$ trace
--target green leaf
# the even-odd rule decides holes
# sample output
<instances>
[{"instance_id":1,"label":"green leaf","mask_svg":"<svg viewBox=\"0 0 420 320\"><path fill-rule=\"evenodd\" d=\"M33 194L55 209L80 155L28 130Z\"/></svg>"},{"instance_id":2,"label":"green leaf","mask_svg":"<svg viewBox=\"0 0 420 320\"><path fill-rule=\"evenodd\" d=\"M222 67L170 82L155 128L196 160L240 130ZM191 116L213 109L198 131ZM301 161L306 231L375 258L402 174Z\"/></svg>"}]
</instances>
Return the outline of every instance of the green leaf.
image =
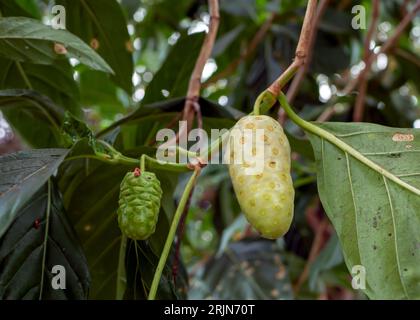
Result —
<instances>
[{"instance_id":1,"label":"green leaf","mask_svg":"<svg viewBox=\"0 0 420 320\"><path fill-rule=\"evenodd\" d=\"M350 272L355 265L363 265L366 269L366 294L373 299L420 299L420 271L418 267L420 263L420 235L418 231L420 227L420 164L419 160L420 144L420 130L392 128L372 124L350 123L326 123L318 126L328 131L320 136L310 133L310 139L315 151L318 173L318 185L321 201L338 234L347 266Z\"/></svg>"},{"instance_id":2,"label":"green leaf","mask_svg":"<svg viewBox=\"0 0 420 320\"><path fill-rule=\"evenodd\" d=\"M76 83L73 78L73 71L70 65L67 61L58 61L53 65L40 65L28 63L22 63L0 57L0 64L2 67L0 70L0 89L11 89L22 88L35 90L47 96L57 104L76 115L80 115L81 111L79 100L79 91Z\"/></svg>"},{"instance_id":3,"label":"green leaf","mask_svg":"<svg viewBox=\"0 0 420 320\"><path fill-rule=\"evenodd\" d=\"M68 58L74 58L94 69L110 73L114 72L109 66L96 52L77 37L65 30L57 30L43 24L37 20L29 18L17 17L0 18L0 54L8 58L12 58L17 61L41 64L53 64L58 60ZM65 47L66 52L58 53L54 50L57 44Z\"/></svg>"},{"instance_id":4,"label":"green leaf","mask_svg":"<svg viewBox=\"0 0 420 320\"><path fill-rule=\"evenodd\" d=\"M0 108L10 123L30 145L40 148L56 147L61 145L61 135L60 128L64 112L61 108L54 104L49 98L31 90L15 89L17 90L0 90Z\"/></svg>"},{"instance_id":5,"label":"green leaf","mask_svg":"<svg viewBox=\"0 0 420 320\"><path fill-rule=\"evenodd\" d=\"M195 278L188 296L191 299L292 299L293 297L288 271L282 260L281 251L275 242L264 240L242 240L242 241L230 244L223 254L220 258L214 258L206 265L199 278Z\"/></svg>"},{"instance_id":6,"label":"green leaf","mask_svg":"<svg viewBox=\"0 0 420 320\"><path fill-rule=\"evenodd\" d=\"M35 1L36 0L17 0L13 1L2 1L0 4L0 13L4 16L25 16L32 17L37 19L41 19L42 15Z\"/></svg>"},{"instance_id":7,"label":"green leaf","mask_svg":"<svg viewBox=\"0 0 420 320\"><path fill-rule=\"evenodd\" d=\"M117 89L118 89L107 75L101 72L90 70L84 70L80 72L80 83L81 103L86 106L93 109L98 109L102 118L115 119L116 114L124 114L126 110L123 105L118 99L118 94Z\"/></svg>"},{"instance_id":8,"label":"green leaf","mask_svg":"<svg viewBox=\"0 0 420 320\"><path fill-rule=\"evenodd\" d=\"M88 44L92 45L92 39L98 46L97 53L103 57L114 71L115 75L112 78L116 84L122 87L126 92L131 93L132 89L133 61L130 47L131 43L127 28L127 23L120 5L116 0L102 0L99 6L95 0L60 0L56 3L62 5L66 8L66 29L79 37Z\"/></svg>"},{"instance_id":9,"label":"green leaf","mask_svg":"<svg viewBox=\"0 0 420 320\"><path fill-rule=\"evenodd\" d=\"M246 27L242 24L240 24L233 29L228 32L227 32L216 41L212 52L212 57L216 57L220 55L225 52L225 51L238 37L244 29Z\"/></svg>"},{"instance_id":10,"label":"green leaf","mask_svg":"<svg viewBox=\"0 0 420 320\"><path fill-rule=\"evenodd\" d=\"M118 256L119 252L121 234L118 225L116 213L118 205L119 187L121 181L126 172L133 169L125 166L113 166L89 160L79 160L69 162L63 165L59 173L60 189L63 193L66 210L80 240L88 262L92 280L89 296L90 299L115 299L116 293Z\"/></svg>"},{"instance_id":11,"label":"green leaf","mask_svg":"<svg viewBox=\"0 0 420 320\"><path fill-rule=\"evenodd\" d=\"M91 130L86 123L76 118L70 113L66 112L64 118L62 127L63 133L71 146L78 141L82 139L86 138L91 146L94 146L96 141L95 140L93 134Z\"/></svg>"},{"instance_id":12,"label":"green leaf","mask_svg":"<svg viewBox=\"0 0 420 320\"><path fill-rule=\"evenodd\" d=\"M342 34L351 33L355 31L351 26L352 19L353 17L350 11L345 11L333 9L327 7L325 12L323 15L319 26L320 30L331 33L336 34Z\"/></svg>"},{"instance_id":13,"label":"green leaf","mask_svg":"<svg viewBox=\"0 0 420 320\"><path fill-rule=\"evenodd\" d=\"M257 20L256 8L256 4L255 1L251 0L232 0L230 1L225 1L221 3L221 10L225 12L235 16L246 17L256 20Z\"/></svg>"},{"instance_id":14,"label":"green leaf","mask_svg":"<svg viewBox=\"0 0 420 320\"><path fill-rule=\"evenodd\" d=\"M0 299L52 299L56 300L67 299L86 299L88 293L90 278L86 260L73 230L66 217L59 192L52 182L45 185L20 209L14 222L0 240L0 264L2 268L0 275ZM65 290L57 290L52 287L53 269L57 265L64 266L65 275L59 271L65 278Z\"/></svg>"},{"instance_id":15,"label":"green leaf","mask_svg":"<svg viewBox=\"0 0 420 320\"><path fill-rule=\"evenodd\" d=\"M24 151L0 157L0 227L0 237L2 236L15 218L22 207L33 195L48 179L57 169L67 154L67 150L63 149L45 149L43 150L36 150Z\"/></svg>"},{"instance_id":16,"label":"green leaf","mask_svg":"<svg viewBox=\"0 0 420 320\"><path fill-rule=\"evenodd\" d=\"M314 55L313 63L311 63L311 68L313 68L313 72L319 73L323 73L327 75L331 75L335 73L339 72L349 67L350 61L350 56L348 52L343 44L341 39L336 39L332 38L330 34L320 31L317 36L314 51L318 54Z\"/></svg>"},{"instance_id":17,"label":"green leaf","mask_svg":"<svg viewBox=\"0 0 420 320\"><path fill-rule=\"evenodd\" d=\"M170 52L158 72L155 74L153 79L146 89L146 93L144 99L142 100L142 104L148 104L162 100L163 97L162 90L167 90L169 94L168 98L173 98L185 96L188 87L189 79L193 70L195 63L201 48L204 37L204 33L197 33L187 36L183 36L179 39ZM183 59L179 59L181 55Z\"/></svg>"}]
</instances>

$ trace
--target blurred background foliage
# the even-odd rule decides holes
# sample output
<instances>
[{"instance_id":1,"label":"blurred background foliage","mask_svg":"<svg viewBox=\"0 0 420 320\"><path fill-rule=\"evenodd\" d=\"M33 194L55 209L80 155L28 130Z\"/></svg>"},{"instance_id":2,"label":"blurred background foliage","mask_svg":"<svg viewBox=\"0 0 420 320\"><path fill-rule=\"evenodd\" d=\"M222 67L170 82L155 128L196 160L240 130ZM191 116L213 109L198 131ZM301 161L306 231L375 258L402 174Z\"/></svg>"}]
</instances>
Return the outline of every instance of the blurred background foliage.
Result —
<instances>
[{"instance_id":1,"label":"blurred background foliage","mask_svg":"<svg viewBox=\"0 0 420 320\"><path fill-rule=\"evenodd\" d=\"M154 153L156 131L168 125L182 109L191 73L210 20L205 0L139 0L67 1L67 0L0 1L1 16L24 16L39 19L48 25L52 17L51 9L54 4L63 4L67 10L67 28L96 50L115 71L113 76L89 69L74 59L50 66L27 63L21 64L35 91L49 97L53 103L87 121L92 129L125 154ZM159 295L166 298L327 299L357 299L365 297L351 289L350 276L345 266L337 237L327 221L318 199L313 155L309 143L301 138L303 133L292 123L286 122L285 127L289 136L293 153L293 177L296 190L295 217L291 230L284 238L274 242L260 239L242 217L225 165L211 166L204 169L191 200L181 243L176 242L169 262L165 270ZM211 59L207 63L202 76L203 86L201 104L205 128L229 128L241 114L250 112L255 99L290 63L293 58L306 5L304 0L220 0L221 22ZM117 205L118 185L127 168L91 162L87 168L85 162L77 161L61 166L59 183L66 209L80 239L91 268L92 279L91 298L108 298L114 296L119 233L113 214ZM357 92L344 96L340 93L347 83L360 72L364 40L367 30L354 30L351 26L353 5L364 5L369 20L372 1L330 0L320 23L311 64L293 104L303 118L313 120L331 110L330 121L352 122L352 110ZM420 20L418 16L402 35L389 54L380 55L371 68L364 121L399 127L420 127L419 95L420 91ZM126 293L127 298L144 298L144 289L149 287L176 202L184 189L187 177L166 175L160 177L166 193L157 232L148 243L129 244L127 259L129 287ZM375 53L390 36L414 1L382 0L377 33L369 46ZM19 138L3 116L0 121L0 152L5 153L31 146L40 147L54 146ZM11 61L3 56L0 60L0 89L27 89L27 83ZM90 145L82 141L71 151L77 154L77 148L89 151Z\"/></svg>"}]
</instances>

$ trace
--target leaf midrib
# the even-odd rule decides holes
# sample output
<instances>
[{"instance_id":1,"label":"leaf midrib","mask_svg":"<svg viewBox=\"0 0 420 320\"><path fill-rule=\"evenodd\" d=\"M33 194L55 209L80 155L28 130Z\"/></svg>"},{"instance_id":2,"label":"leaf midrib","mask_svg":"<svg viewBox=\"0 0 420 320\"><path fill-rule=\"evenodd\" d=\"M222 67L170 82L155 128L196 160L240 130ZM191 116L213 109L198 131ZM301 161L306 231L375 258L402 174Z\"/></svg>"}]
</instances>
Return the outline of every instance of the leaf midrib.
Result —
<instances>
[{"instance_id":1,"label":"leaf midrib","mask_svg":"<svg viewBox=\"0 0 420 320\"><path fill-rule=\"evenodd\" d=\"M405 182L400 179L395 175L379 165L375 162L367 158L357 150L343 141L338 138L333 134L326 130L305 121L304 127L307 130L331 143L344 152L347 153L357 160L380 174L385 177L411 192L419 196L420 196L420 190L413 186Z\"/></svg>"}]
</instances>

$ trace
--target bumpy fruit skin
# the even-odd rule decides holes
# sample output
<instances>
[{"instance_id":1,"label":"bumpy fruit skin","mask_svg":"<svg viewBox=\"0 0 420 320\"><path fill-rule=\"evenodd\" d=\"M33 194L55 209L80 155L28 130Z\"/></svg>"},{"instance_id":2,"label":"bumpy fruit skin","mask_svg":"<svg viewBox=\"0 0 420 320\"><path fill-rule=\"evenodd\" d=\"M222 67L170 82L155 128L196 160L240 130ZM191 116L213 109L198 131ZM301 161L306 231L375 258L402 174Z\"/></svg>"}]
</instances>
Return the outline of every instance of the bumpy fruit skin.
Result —
<instances>
[{"instance_id":1,"label":"bumpy fruit skin","mask_svg":"<svg viewBox=\"0 0 420 320\"><path fill-rule=\"evenodd\" d=\"M144 240L154 233L158 218L162 194L160 183L155 174L151 172L145 172L136 171L127 173L121 183L120 190L118 216L118 221L121 231L129 238L136 240Z\"/></svg>"},{"instance_id":2,"label":"bumpy fruit skin","mask_svg":"<svg viewBox=\"0 0 420 320\"><path fill-rule=\"evenodd\" d=\"M230 139L239 139L239 145L252 150L253 155L264 153L263 169L257 174L247 174L246 169L256 165L244 162L240 164L234 164L235 152L239 152L237 146L228 148L226 156L230 156L229 171L237 198L241 207L249 222L264 238L275 239L284 235L288 230L293 219L294 203L294 191L292 179L290 173L290 147L286 136L280 124L269 116L247 116L239 120L231 132ZM249 139L250 136L243 133L245 129L251 129L253 139ZM263 129L263 135L255 133L257 129ZM263 144L257 149L256 143Z\"/></svg>"}]
</instances>

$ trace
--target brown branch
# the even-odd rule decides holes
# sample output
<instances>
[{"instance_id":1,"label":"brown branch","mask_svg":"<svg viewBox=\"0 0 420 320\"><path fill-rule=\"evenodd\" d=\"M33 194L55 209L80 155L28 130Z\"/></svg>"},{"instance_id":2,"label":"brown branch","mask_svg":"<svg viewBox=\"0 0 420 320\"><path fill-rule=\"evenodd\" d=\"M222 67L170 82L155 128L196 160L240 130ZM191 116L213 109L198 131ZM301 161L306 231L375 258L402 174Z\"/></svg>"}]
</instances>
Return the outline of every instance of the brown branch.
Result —
<instances>
[{"instance_id":1,"label":"brown branch","mask_svg":"<svg viewBox=\"0 0 420 320\"><path fill-rule=\"evenodd\" d=\"M202 85L204 88L209 86L210 84L214 83L219 80L225 78L234 72L240 64L243 61L249 58L264 38L266 34L269 30L276 16L276 13L272 13L269 17L264 23L258 30L243 53L237 59L232 62L222 71L213 76L209 79Z\"/></svg>"},{"instance_id":2,"label":"brown branch","mask_svg":"<svg viewBox=\"0 0 420 320\"><path fill-rule=\"evenodd\" d=\"M278 96L283 87L295 74L299 69L301 67L305 65L307 59L310 42L311 33L314 26L314 21L316 14L317 0L308 0L308 2L304 19L303 24L298 43L295 53L295 58L290 66L281 74L279 78L272 83L267 90L276 97Z\"/></svg>"},{"instance_id":3,"label":"brown branch","mask_svg":"<svg viewBox=\"0 0 420 320\"><path fill-rule=\"evenodd\" d=\"M358 122L362 121L364 113L365 105L365 101L367 92L368 84L367 74L368 68L364 68L361 73L359 80L358 90L359 92L356 99L355 106L353 112L353 121ZM364 44L363 60L365 65L366 66L372 54L372 52L370 48L370 44L377 28L377 22L378 24L380 5L379 0L373 0L373 7L372 11L371 22Z\"/></svg>"},{"instance_id":4,"label":"brown branch","mask_svg":"<svg viewBox=\"0 0 420 320\"><path fill-rule=\"evenodd\" d=\"M316 11L316 15L314 19L313 26L309 37L309 41L306 64L299 70L296 76L293 80L288 90L287 94L288 102L292 103L299 89L301 84L305 77L308 71L312 58L313 54L313 50L316 40L316 36L318 27L322 17L326 10L330 0L321 0L321 1Z\"/></svg>"},{"instance_id":5,"label":"brown branch","mask_svg":"<svg viewBox=\"0 0 420 320\"><path fill-rule=\"evenodd\" d=\"M335 115L336 111L334 104L333 106L327 107L320 115L317 119L316 122L325 122L332 118Z\"/></svg>"},{"instance_id":6,"label":"brown branch","mask_svg":"<svg viewBox=\"0 0 420 320\"><path fill-rule=\"evenodd\" d=\"M410 1L411 0L404 0L400 10L402 18L403 17L407 14L408 11L407 8Z\"/></svg>"},{"instance_id":7,"label":"brown branch","mask_svg":"<svg viewBox=\"0 0 420 320\"><path fill-rule=\"evenodd\" d=\"M307 279L309 275L310 269L313 263L316 259L325 244L327 240L326 233L328 232L329 224L328 219L324 216L319 225L316 231L315 235L310 251L308 259L303 270L294 287L294 293L296 297L299 292L301 287Z\"/></svg>"},{"instance_id":8,"label":"brown branch","mask_svg":"<svg viewBox=\"0 0 420 320\"><path fill-rule=\"evenodd\" d=\"M415 5L413 9L409 12L399 24L395 30L393 35L383 44L380 50L376 53L371 55L367 61L364 69L358 76L351 81L349 83L343 90L342 93L343 95L347 95L354 90L354 89L359 83L360 79L363 75L364 70L369 70L372 64L377 58L380 54L384 54L391 50L399 39L405 29L411 22L417 14L420 9L420 0L418 0Z\"/></svg>"},{"instance_id":9,"label":"brown branch","mask_svg":"<svg viewBox=\"0 0 420 320\"><path fill-rule=\"evenodd\" d=\"M338 10L342 11L346 9L352 4L352 0L341 0L338 5L337 8Z\"/></svg>"},{"instance_id":10,"label":"brown branch","mask_svg":"<svg viewBox=\"0 0 420 320\"><path fill-rule=\"evenodd\" d=\"M189 82L189 83L183 114L183 120L187 121L187 132L190 128L194 117L194 104L197 103L200 96L201 84L201 78L204 67L212 52L218 30L220 17L219 14L219 5L218 0L208 0L210 19L209 30L205 38Z\"/></svg>"},{"instance_id":11,"label":"brown branch","mask_svg":"<svg viewBox=\"0 0 420 320\"><path fill-rule=\"evenodd\" d=\"M208 0L210 16L209 30L206 35L192 73L190 79L182 116L182 120L187 121L187 126L183 126L173 139L167 142L169 145L174 144L183 136L187 135L192 125L196 111L196 110L200 109L198 102L200 96L201 84L201 76L207 61L209 58L213 49L220 21L219 8L219 4L218 0Z\"/></svg>"}]
</instances>

